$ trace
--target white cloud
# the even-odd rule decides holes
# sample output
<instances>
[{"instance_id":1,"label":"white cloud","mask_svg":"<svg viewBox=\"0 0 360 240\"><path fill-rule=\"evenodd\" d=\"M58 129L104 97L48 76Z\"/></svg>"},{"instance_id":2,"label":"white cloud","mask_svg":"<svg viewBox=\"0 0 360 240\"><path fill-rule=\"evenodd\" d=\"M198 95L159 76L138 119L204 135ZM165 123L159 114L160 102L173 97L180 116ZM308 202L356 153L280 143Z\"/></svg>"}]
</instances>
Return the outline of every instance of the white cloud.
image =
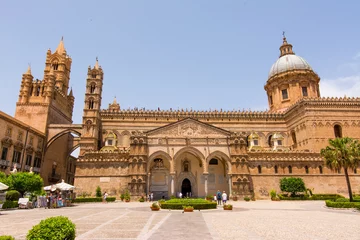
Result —
<instances>
[{"instance_id":1,"label":"white cloud","mask_svg":"<svg viewBox=\"0 0 360 240\"><path fill-rule=\"evenodd\" d=\"M320 82L320 92L322 97L344 97L345 95L348 97L360 97L360 73L355 75L345 77L341 77L333 79L322 79Z\"/></svg>"},{"instance_id":2,"label":"white cloud","mask_svg":"<svg viewBox=\"0 0 360 240\"><path fill-rule=\"evenodd\" d=\"M359 52L352 58L355 60L356 60L360 59L360 52Z\"/></svg>"}]
</instances>

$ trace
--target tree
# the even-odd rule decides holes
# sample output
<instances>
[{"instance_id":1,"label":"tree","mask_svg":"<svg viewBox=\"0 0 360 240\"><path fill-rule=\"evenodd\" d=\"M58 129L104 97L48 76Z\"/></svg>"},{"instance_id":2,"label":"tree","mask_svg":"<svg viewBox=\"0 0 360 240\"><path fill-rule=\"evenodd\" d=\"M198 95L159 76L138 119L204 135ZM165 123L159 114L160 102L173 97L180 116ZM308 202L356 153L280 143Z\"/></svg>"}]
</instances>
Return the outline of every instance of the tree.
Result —
<instances>
[{"instance_id":1,"label":"tree","mask_svg":"<svg viewBox=\"0 0 360 240\"><path fill-rule=\"evenodd\" d=\"M352 203L353 199L352 192L348 172L349 169L353 169L357 167L359 162L360 152L360 143L356 140L351 138L345 137L341 138L329 139L329 144L326 148L321 150L321 154L325 160L325 165L332 170L340 171L342 167L344 170L350 200Z\"/></svg>"},{"instance_id":2,"label":"tree","mask_svg":"<svg viewBox=\"0 0 360 240\"><path fill-rule=\"evenodd\" d=\"M5 173L1 172L0 173L0 182L6 185L9 185L7 177Z\"/></svg>"},{"instance_id":3,"label":"tree","mask_svg":"<svg viewBox=\"0 0 360 240\"><path fill-rule=\"evenodd\" d=\"M99 185L96 189L96 197L102 197L101 189Z\"/></svg>"},{"instance_id":4,"label":"tree","mask_svg":"<svg viewBox=\"0 0 360 240\"><path fill-rule=\"evenodd\" d=\"M41 190L43 186L43 181L41 177L39 175L31 173L24 172L20 172L18 173L12 174L8 176L7 180L9 184L9 188L15 190L19 191L21 194L21 196L23 196L25 192L30 192L41 191Z\"/></svg>"},{"instance_id":5,"label":"tree","mask_svg":"<svg viewBox=\"0 0 360 240\"><path fill-rule=\"evenodd\" d=\"M292 198L293 197L295 196L297 192L302 192L306 191L305 185L302 178L295 178L291 177L289 178L284 178L280 179L280 187L281 191L291 193Z\"/></svg>"}]
</instances>

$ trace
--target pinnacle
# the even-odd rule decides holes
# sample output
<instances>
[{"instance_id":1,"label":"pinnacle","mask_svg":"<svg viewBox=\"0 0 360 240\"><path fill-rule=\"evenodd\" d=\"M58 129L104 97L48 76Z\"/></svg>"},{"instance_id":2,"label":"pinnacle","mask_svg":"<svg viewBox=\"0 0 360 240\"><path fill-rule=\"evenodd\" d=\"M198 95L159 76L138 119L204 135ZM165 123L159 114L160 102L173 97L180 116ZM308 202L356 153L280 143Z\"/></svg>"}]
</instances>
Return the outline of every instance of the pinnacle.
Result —
<instances>
[{"instance_id":1,"label":"pinnacle","mask_svg":"<svg viewBox=\"0 0 360 240\"><path fill-rule=\"evenodd\" d=\"M63 41L63 37L62 37L60 42L56 50L57 53L62 54L65 52L64 42Z\"/></svg>"},{"instance_id":2,"label":"pinnacle","mask_svg":"<svg viewBox=\"0 0 360 240\"><path fill-rule=\"evenodd\" d=\"M31 75L31 68L30 63L28 67L28 68L25 74Z\"/></svg>"}]
</instances>

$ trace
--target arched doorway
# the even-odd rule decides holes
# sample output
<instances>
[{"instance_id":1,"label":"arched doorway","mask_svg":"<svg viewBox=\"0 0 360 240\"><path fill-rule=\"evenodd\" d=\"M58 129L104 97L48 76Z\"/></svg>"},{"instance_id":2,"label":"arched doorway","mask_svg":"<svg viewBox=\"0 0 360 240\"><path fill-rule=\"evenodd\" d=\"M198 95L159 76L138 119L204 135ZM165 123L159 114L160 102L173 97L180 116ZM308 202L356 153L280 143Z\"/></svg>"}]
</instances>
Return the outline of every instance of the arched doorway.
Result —
<instances>
[{"instance_id":1,"label":"arched doorway","mask_svg":"<svg viewBox=\"0 0 360 240\"><path fill-rule=\"evenodd\" d=\"M191 189L191 183L189 179L185 178L182 182L181 191L183 197L191 197L192 194L190 193L192 192Z\"/></svg>"}]
</instances>

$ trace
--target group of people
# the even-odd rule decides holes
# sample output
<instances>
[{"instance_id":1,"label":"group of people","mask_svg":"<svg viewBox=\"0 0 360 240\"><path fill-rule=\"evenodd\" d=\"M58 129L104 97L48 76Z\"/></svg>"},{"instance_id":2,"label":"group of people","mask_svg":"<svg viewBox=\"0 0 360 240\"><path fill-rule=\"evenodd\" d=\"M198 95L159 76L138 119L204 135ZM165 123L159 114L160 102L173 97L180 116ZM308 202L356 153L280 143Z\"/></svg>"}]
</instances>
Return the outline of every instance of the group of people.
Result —
<instances>
[{"instance_id":1,"label":"group of people","mask_svg":"<svg viewBox=\"0 0 360 240\"><path fill-rule=\"evenodd\" d=\"M151 191L148 195L148 198L147 198L149 202L152 202L154 198L154 195Z\"/></svg>"},{"instance_id":2,"label":"group of people","mask_svg":"<svg viewBox=\"0 0 360 240\"><path fill-rule=\"evenodd\" d=\"M218 206L219 205L221 205L221 201L223 204L226 204L227 200L227 195L225 191L224 190L222 194L219 189L216 194L214 196L214 200L217 201Z\"/></svg>"}]
</instances>

